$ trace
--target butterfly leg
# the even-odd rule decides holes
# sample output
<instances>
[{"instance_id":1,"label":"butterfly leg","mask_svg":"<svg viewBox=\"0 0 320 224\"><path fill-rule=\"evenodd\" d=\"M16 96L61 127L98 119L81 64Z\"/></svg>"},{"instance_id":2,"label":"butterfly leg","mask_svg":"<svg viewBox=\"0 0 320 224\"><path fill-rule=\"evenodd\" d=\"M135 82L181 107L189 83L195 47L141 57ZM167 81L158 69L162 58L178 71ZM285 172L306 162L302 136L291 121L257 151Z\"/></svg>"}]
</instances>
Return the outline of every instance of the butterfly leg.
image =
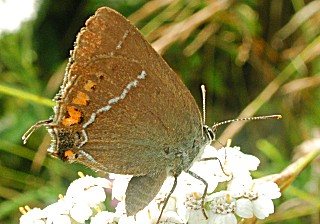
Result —
<instances>
[{"instance_id":1,"label":"butterfly leg","mask_svg":"<svg viewBox=\"0 0 320 224\"><path fill-rule=\"evenodd\" d=\"M203 179L203 178L199 176L195 173L189 170L187 171L188 173L189 174L195 178L201 181L205 186L202 196L201 201L202 199L201 204L202 212L205 218L208 219L208 217L205 211L204 206L204 200L207 194L208 189L208 185L207 181Z\"/></svg>"},{"instance_id":2,"label":"butterfly leg","mask_svg":"<svg viewBox=\"0 0 320 224\"><path fill-rule=\"evenodd\" d=\"M168 202L170 197L174 191L177 185L177 176L174 176L174 182L172 187L169 193L165 199L164 203L159 216L157 221L156 224L159 224L160 222L160 220L164 211L165 208Z\"/></svg>"},{"instance_id":3,"label":"butterfly leg","mask_svg":"<svg viewBox=\"0 0 320 224\"><path fill-rule=\"evenodd\" d=\"M206 157L208 158L203 158L199 160L200 162L203 161L217 160L219 163L220 167L222 171L226 176L230 176L230 174L227 174L227 171L226 173L223 167L222 162L218 159L220 158L214 157Z\"/></svg>"}]
</instances>

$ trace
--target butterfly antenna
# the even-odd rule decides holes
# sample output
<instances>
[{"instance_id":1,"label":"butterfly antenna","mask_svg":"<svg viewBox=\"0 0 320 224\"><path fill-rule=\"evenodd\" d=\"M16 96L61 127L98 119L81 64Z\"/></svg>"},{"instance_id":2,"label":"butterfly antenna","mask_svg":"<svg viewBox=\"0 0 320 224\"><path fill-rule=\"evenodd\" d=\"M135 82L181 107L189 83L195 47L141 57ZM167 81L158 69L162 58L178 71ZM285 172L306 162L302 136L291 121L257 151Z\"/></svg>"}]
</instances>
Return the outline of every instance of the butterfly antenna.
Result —
<instances>
[{"instance_id":1,"label":"butterfly antenna","mask_svg":"<svg viewBox=\"0 0 320 224\"><path fill-rule=\"evenodd\" d=\"M219 126L234 122L241 121L246 121L259 120L276 119L280 119L283 117L280 115L270 115L268 116L258 116L254 117L240 118L228 120L220 122L217 123L212 126L212 130L215 131Z\"/></svg>"},{"instance_id":2,"label":"butterfly antenna","mask_svg":"<svg viewBox=\"0 0 320 224\"><path fill-rule=\"evenodd\" d=\"M203 124L205 124L206 112L206 105L205 107L206 99L206 90L204 85L201 85L202 99L202 108L203 112L202 117L203 115Z\"/></svg>"}]
</instances>

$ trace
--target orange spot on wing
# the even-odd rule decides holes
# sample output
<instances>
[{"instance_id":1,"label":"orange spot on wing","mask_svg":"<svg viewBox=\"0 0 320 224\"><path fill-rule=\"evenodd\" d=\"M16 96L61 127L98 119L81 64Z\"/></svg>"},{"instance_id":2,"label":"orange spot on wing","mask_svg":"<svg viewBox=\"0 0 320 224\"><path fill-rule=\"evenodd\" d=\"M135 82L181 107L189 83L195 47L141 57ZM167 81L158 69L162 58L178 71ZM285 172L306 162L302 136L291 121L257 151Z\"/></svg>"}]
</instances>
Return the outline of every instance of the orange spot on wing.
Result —
<instances>
[{"instance_id":1,"label":"orange spot on wing","mask_svg":"<svg viewBox=\"0 0 320 224\"><path fill-rule=\"evenodd\" d=\"M86 91L90 92L95 89L96 85L96 83L91 80L88 80L85 85L84 88Z\"/></svg>"},{"instance_id":2,"label":"orange spot on wing","mask_svg":"<svg viewBox=\"0 0 320 224\"><path fill-rule=\"evenodd\" d=\"M80 91L79 92L78 90L77 95L72 101L72 103L79 105L84 105L84 106L88 105L89 100L89 96L86 94Z\"/></svg>"},{"instance_id":3,"label":"orange spot on wing","mask_svg":"<svg viewBox=\"0 0 320 224\"><path fill-rule=\"evenodd\" d=\"M67 111L68 115L62 120L62 124L65 126L69 126L80 123L82 115L82 114L78 109L73 106L67 106Z\"/></svg>"},{"instance_id":4,"label":"orange spot on wing","mask_svg":"<svg viewBox=\"0 0 320 224\"><path fill-rule=\"evenodd\" d=\"M75 153L71 150L66 150L64 153L64 157L67 159L73 159L75 157Z\"/></svg>"}]
</instances>

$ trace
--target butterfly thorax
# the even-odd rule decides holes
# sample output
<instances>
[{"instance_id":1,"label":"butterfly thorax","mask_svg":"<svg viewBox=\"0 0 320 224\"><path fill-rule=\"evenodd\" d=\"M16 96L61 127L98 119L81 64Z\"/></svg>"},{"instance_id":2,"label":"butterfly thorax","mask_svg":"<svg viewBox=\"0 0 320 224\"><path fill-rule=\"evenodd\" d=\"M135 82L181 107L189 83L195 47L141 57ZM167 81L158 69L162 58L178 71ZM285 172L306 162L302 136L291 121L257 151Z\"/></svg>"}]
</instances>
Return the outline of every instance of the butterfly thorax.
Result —
<instances>
[{"instance_id":1,"label":"butterfly thorax","mask_svg":"<svg viewBox=\"0 0 320 224\"><path fill-rule=\"evenodd\" d=\"M205 147L206 146L211 143L212 139L209 133L204 132L204 135L194 139L190 141L186 141L184 144L180 144L180 146L182 145L183 147L173 149L169 152L167 157L169 162L168 170L168 174L172 176L177 176L183 171L188 171L195 161L197 161L201 156Z\"/></svg>"}]
</instances>

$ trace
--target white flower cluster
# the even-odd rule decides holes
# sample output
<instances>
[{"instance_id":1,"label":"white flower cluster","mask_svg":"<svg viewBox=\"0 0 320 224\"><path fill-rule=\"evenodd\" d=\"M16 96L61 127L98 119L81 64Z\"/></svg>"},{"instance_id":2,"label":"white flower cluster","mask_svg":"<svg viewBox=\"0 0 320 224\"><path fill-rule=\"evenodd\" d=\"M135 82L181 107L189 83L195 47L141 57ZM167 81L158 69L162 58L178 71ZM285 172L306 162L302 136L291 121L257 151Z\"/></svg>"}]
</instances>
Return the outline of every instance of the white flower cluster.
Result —
<instances>
[{"instance_id":1,"label":"white flower cluster","mask_svg":"<svg viewBox=\"0 0 320 224\"><path fill-rule=\"evenodd\" d=\"M206 147L202 156L203 160L195 163L190 170L208 182L208 193L205 199L205 204L204 208L208 219L204 216L201 205L204 188L204 184L187 173L182 173L178 178L178 183L176 189L172 194L161 218L161 223L175 224L186 223L213 224L237 224L237 218L250 218L255 216L259 219L264 219L274 212L274 206L272 200L281 197L279 188L275 183L252 179L250 172L257 169L259 161L256 157L242 153L239 147L227 147L217 150L210 146ZM42 210L38 208L30 210L20 218L20 224L57 224L81 223L102 224L116 223L121 224L151 224L156 222L160 214L163 202L171 188L173 183L173 178L167 178L156 198L144 209L134 216L128 217L125 214L125 209L124 200L126 187L131 177L127 176L114 174L110 176L114 179L112 186L112 197L120 201L116 208L116 212L101 211L99 204L106 199L105 188L111 188L111 183L106 179L86 176L74 181L70 186L65 196L58 201ZM217 188L221 189L221 185L225 187L218 191Z\"/></svg>"},{"instance_id":2,"label":"white flower cluster","mask_svg":"<svg viewBox=\"0 0 320 224\"><path fill-rule=\"evenodd\" d=\"M83 223L91 217L95 212L96 207L102 202L106 200L105 188L111 188L111 183L108 179L102 178L97 178L90 176L85 176L78 179L71 183L69 187L65 196L60 198L57 202L50 205L43 209L38 208L34 208L30 210L24 211L25 214L20 217L20 224L60 224Z\"/></svg>"}]
</instances>

